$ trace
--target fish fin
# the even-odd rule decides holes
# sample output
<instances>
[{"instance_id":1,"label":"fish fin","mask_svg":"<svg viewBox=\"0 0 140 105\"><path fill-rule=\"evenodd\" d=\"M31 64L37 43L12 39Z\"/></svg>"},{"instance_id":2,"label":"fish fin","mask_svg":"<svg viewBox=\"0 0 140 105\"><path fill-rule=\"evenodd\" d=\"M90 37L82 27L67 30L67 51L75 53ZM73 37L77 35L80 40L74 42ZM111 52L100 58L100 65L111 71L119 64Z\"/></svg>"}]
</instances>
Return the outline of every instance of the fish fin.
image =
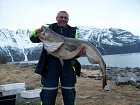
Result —
<instances>
[{"instance_id":1,"label":"fish fin","mask_svg":"<svg viewBox=\"0 0 140 105\"><path fill-rule=\"evenodd\" d=\"M50 43L48 46L48 44L44 44L44 48L46 49L48 53L51 53L59 49L64 42L52 42L54 43Z\"/></svg>"},{"instance_id":2,"label":"fish fin","mask_svg":"<svg viewBox=\"0 0 140 105\"><path fill-rule=\"evenodd\" d=\"M71 52L75 51L77 48L77 46L69 44L65 44L65 49Z\"/></svg>"},{"instance_id":3,"label":"fish fin","mask_svg":"<svg viewBox=\"0 0 140 105\"><path fill-rule=\"evenodd\" d=\"M97 61L95 57L87 56L88 60L91 64L99 64L99 62L98 59Z\"/></svg>"}]
</instances>

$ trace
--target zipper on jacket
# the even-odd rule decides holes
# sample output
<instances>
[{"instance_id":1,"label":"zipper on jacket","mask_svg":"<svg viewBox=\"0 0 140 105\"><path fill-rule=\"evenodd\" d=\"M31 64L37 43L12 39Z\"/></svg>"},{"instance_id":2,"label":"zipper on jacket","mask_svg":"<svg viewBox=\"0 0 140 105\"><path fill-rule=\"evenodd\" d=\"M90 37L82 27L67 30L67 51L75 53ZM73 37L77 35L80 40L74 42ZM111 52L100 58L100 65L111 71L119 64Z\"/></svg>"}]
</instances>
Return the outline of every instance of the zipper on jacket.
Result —
<instances>
[{"instance_id":1,"label":"zipper on jacket","mask_svg":"<svg viewBox=\"0 0 140 105\"><path fill-rule=\"evenodd\" d=\"M62 27L61 29L61 35L63 32Z\"/></svg>"}]
</instances>

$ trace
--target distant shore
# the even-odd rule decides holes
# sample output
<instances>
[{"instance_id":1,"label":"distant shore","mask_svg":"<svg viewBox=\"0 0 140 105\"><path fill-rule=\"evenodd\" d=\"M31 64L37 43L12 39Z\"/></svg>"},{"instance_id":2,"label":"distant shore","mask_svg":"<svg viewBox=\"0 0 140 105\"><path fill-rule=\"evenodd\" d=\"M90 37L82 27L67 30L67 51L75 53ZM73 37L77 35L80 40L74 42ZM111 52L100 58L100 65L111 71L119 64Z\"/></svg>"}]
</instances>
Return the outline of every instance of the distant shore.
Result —
<instances>
[{"instance_id":1,"label":"distant shore","mask_svg":"<svg viewBox=\"0 0 140 105\"><path fill-rule=\"evenodd\" d=\"M135 88L135 86L129 85L125 84L127 85L122 84L121 86L117 86L114 81L117 77L119 75L123 77L127 76L127 74L133 74L133 77L135 77L135 75L139 77L140 75L140 69L138 68L127 68L111 67L107 67L107 71L108 83L111 87L111 90L109 91L103 91L102 86L102 80L98 80L101 78L96 78L94 77L98 76L99 70L99 68L96 68L96 69L89 66L82 66L81 75L80 77L77 77L77 81L76 85L77 95L76 99L77 101L77 105L118 105L116 104L123 105L136 105L140 104L140 95L139 88ZM1 64L0 67L0 84L17 83L17 82L22 83L26 83L26 89L28 90L37 88L42 86L40 80L40 75L38 75L35 73L34 72L36 65L37 64ZM40 98L28 99L17 97L16 102L17 104L15 105L36 105L40 104ZM57 102L56 100L56 105L62 105L62 97L61 90L59 90L58 93ZM134 79L136 78L132 79L130 80L136 80Z\"/></svg>"}]
</instances>

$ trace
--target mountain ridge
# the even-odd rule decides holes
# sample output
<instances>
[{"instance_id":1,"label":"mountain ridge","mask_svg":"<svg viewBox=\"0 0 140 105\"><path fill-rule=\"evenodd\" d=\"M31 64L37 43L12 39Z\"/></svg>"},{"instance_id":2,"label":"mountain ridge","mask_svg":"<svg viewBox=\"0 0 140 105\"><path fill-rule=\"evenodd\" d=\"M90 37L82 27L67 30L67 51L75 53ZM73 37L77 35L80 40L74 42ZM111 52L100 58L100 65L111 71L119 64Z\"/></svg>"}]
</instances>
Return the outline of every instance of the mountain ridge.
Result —
<instances>
[{"instance_id":1,"label":"mountain ridge","mask_svg":"<svg viewBox=\"0 0 140 105\"><path fill-rule=\"evenodd\" d=\"M98 48L102 55L119 54L129 53L133 53L140 52L140 36L136 36L131 33L131 32L121 29L112 28L106 29L101 29L93 27L82 26L78 26L77 32L79 36L79 39L87 41L94 45ZM42 44L40 43L32 43L29 38L31 32L28 28L27 30L18 29L14 31L6 29L7 28L4 28L0 29L0 37L1 41L0 46L0 55L6 57L6 60L9 62L25 61L38 60L41 52L42 46Z\"/></svg>"}]
</instances>

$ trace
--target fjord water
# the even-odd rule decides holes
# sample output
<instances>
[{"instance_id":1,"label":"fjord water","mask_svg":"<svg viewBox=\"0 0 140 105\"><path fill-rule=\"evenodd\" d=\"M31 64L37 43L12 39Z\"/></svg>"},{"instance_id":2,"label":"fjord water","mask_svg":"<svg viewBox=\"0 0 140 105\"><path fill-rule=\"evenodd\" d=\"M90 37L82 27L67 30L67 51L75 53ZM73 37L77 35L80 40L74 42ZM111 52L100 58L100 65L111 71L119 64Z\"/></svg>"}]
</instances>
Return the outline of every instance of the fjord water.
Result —
<instances>
[{"instance_id":1,"label":"fjord water","mask_svg":"<svg viewBox=\"0 0 140 105\"><path fill-rule=\"evenodd\" d=\"M130 53L126 54L122 54L108 55L103 55L104 60L105 60L107 66L112 67L140 67L140 53ZM87 58L83 57L79 58L78 59L82 65L92 65L88 62Z\"/></svg>"},{"instance_id":2,"label":"fjord water","mask_svg":"<svg viewBox=\"0 0 140 105\"><path fill-rule=\"evenodd\" d=\"M108 55L103 55L103 57L108 68L109 67L124 67L122 68L127 67L132 67L132 68L136 67L140 67L140 53L129 53L127 54L122 54ZM77 59L80 61L81 65L91 65L86 57L81 57ZM37 60L35 61L23 61L18 63L36 63L39 61Z\"/></svg>"}]
</instances>

